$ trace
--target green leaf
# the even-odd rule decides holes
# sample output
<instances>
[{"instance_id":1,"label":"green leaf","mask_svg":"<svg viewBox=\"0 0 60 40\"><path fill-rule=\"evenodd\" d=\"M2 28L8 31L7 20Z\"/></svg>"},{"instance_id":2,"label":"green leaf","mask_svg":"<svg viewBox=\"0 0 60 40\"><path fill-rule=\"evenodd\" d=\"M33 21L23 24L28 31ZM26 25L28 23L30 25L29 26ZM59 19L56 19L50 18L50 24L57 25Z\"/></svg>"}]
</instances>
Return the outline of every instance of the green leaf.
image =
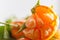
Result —
<instances>
[{"instance_id":1,"label":"green leaf","mask_svg":"<svg viewBox=\"0 0 60 40\"><path fill-rule=\"evenodd\" d=\"M11 23L12 21L12 19L8 19L7 18L6 23Z\"/></svg>"},{"instance_id":2,"label":"green leaf","mask_svg":"<svg viewBox=\"0 0 60 40\"><path fill-rule=\"evenodd\" d=\"M11 39L0 39L1 40L17 40L15 39L9 38Z\"/></svg>"},{"instance_id":3,"label":"green leaf","mask_svg":"<svg viewBox=\"0 0 60 40\"><path fill-rule=\"evenodd\" d=\"M5 24L4 30L4 34L3 38L5 39L9 39L10 38L8 30L7 31L7 26Z\"/></svg>"},{"instance_id":4,"label":"green leaf","mask_svg":"<svg viewBox=\"0 0 60 40\"><path fill-rule=\"evenodd\" d=\"M40 5L40 0L38 0L36 5Z\"/></svg>"},{"instance_id":5,"label":"green leaf","mask_svg":"<svg viewBox=\"0 0 60 40\"><path fill-rule=\"evenodd\" d=\"M12 19L8 19L4 22L6 23L0 22L0 24L4 24L4 26L0 26L0 40L16 40L12 38L11 37L11 32L10 34L11 27L10 23L12 22Z\"/></svg>"},{"instance_id":6,"label":"green leaf","mask_svg":"<svg viewBox=\"0 0 60 40\"><path fill-rule=\"evenodd\" d=\"M28 16L24 19L28 19L30 17Z\"/></svg>"},{"instance_id":7,"label":"green leaf","mask_svg":"<svg viewBox=\"0 0 60 40\"><path fill-rule=\"evenodd\" d=\"M11 29L11 27L10 22L11 24L12 20L11 18L7 19L5 22L6 24L5 25L8 31L9 33Z\"/></svg>"},{"instance_id":8,"label":"green leaf","mask_svg":"<svg viewBox=\"0 0 60 40\"><path fill-rule=\"evenodd\" d=\"M8 31L5 26L0 26L0 38L1 40L6 39L10 39L10 35Z\"/></svg>"},{"instance_id":9,"label":"green leaf","mask_svg":"<svg viewBox=\"0 0 60 40\"><path fill-rule=\"evenodd\" d=\"M0 39L3 38L4 30L4 26L0 26Z\"/></svg>"},{"instance_id":10,"label":"green leaf","mask_svg":"<svg viewBox=\"0 0 60 40\"><path fill-rule=\"evenodd\" d=\"M10 23L17 18L16 16L12 16L10 17L4 22L9 23Z\"/></svg>"}]
</instances>

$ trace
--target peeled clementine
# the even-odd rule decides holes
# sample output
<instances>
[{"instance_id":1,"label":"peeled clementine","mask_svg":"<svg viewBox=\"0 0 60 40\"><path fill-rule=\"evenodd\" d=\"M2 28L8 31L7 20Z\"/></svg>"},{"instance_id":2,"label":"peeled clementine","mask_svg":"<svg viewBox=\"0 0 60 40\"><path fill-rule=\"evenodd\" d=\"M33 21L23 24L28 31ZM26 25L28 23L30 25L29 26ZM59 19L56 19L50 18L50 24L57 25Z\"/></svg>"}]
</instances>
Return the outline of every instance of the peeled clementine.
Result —
<instances>
[{"instance_id":1,"label":"peeled clementine","mask_svg":"<svg viewBox=\"0 0 60 40\"><path fill-rule=\"evenodd\" d=\"M32 39L32 40L49 40L56 33L57 27L58 26L58 17L52 9L46 6L43 6L43 5L38 5L32 8L32 15L30 17L32 17L30 19L28 18L28 21L26 23L27 28L31 28L28 30L28 29L24 30L24 33L26 37ZM34 21L31 21L33 19ZM30 32L31 30L32 32ZM31 27L34 27L34 28ZM33 29L33 31L32 30ZM27 25L28 25L28 26ZM30 26L29 25L30 25ZM31 29L32 28L32 29Z\"/></svg>"},{"instance_id":2,"label":"peeled clementine","mask_svg":"<svg viewBox=\"0 0 60 40\"><path fill-rule=\"evenodd\" d=\"M39 4L39 0L38 1L38 2L36 6L32 8L32 15L29 17L28 18L25 22L15 22L12 24L18 24L18 27L15 27L15 25L11 32L13 37L15 38L19 38L22 34L23 35L27 38L31 39L32 40L48 40L53 37L56 32L58 27L57 28L58 24L58 17L52 9L46 6L40 5ZM16 32L19 31L21 24L25 24L26 28L23 28L25 29L19 32L18 33L17 35ZM24 40L24 39L23 38L23 40Z\"/></svg>"}]
</instances>

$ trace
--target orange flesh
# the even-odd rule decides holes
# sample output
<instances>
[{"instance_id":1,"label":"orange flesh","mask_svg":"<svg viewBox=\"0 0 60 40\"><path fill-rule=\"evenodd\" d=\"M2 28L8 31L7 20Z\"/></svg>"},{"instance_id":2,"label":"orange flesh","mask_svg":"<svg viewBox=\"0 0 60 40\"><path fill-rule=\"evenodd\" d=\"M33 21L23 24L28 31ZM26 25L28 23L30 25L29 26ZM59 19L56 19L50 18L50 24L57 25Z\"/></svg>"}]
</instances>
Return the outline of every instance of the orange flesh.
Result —
<instances>
[{"instance_id":1,"label":"orange flesh","mask_svg":"<svg viewBox=\"0 0 60 40\"><path fill-rule=\"evenodd\" d=\"M55 34L56 28L58 27L56 25L57 25L57 20L56 19L57 19L57 15L56 14L54 14L54 12L49 8L45 6L41 6L42 5L35 7L35 13L32 14L33 18L35 19L35 22L36 22L36 28L34 28L35 29L33 34L33 40L49 40ZM44 14L49 14L50 15L50 14L53 14L53 20L49 17ZM39 19L41 19L44 22L43 23ZM27 36L29 37L28 35ZM33 25L35 25L33 24ZM28 25L28 24L27 24ZM37 31L36 30L37 30ZM36 31L36 32L35 31Z\"/></svg>"},{"instance_id":2,"label":"orange flesh","mask_svg":"<svg viewBox=\"0 0 60 40\"><path fill-rule=\"evenodd\" d=\"M28 27L18 34L17 35L13 33L16 33L18 31L19 27L15 29L15 28L12 30L12 35L13 37L18 38L20 36L24 34L24 36L26 36L28 38L33 40L49 40L55 33L56 30L55 28L57 28L56 24L57 25L57 20L56 20L57 19L57 15L56 14L54 14L54 12L51 9L45 6L42 6L40 5L40 6L35 7L35 13L30 16L32 18L28 19L28 21L26 21L26 26ZM49 14L50 15L50 14L53 14L53 20L50 17L45 14ZM31 19L35 19L33 21L30 21ZM22 25L23 23L17 23ZM32 16L32 17L31 16Z\"/></svg>"},{"instance_id":3,"label":"orange flesh","mask_svg":"<svg viewBox=\"0 0 60 40\"><path fill-rule=\"evenodd\" d=\"M23 32L16 33L20 28L20 26L25 22L14 22L11 24L18 24L18 27L13 26L11 30L12 37L17 39L21 37L20 36L24 35Z\"/></svg>"},{"instance_id":4,"label":"orange flesh","mask_svg":"<svg viewBox=\"0 0 60 40\"><path fill-rule=\"evenodd\" d=\"M36 17L38 16L43 21L44 24L43 24L43 26L40 26L40 31L42 32L41 37L43 37L42 40L49 39L50 36L55 33L55 31L56 29L55 29L55 25L57 25L57 24L54 25L49 25L52 24L53 22L56 23L56 19L58 19L56 18L57 16L53 13L53 11L49 8L45 6L41 6L41 5L35 8L35 11L36 11L36 15L38 15ZM52 20L52 19L45 15L44 14L53 14L54 17L54 20ZM39 26L39 25L36 25ZM37 23L38 24L38 22ZM56 27L56 28L58 28ZM45 33L45 32L47 32ZM53 33L54 32L54 33ZM47 34L47 35L46 35Z\"/></svg>"}]
</instances>

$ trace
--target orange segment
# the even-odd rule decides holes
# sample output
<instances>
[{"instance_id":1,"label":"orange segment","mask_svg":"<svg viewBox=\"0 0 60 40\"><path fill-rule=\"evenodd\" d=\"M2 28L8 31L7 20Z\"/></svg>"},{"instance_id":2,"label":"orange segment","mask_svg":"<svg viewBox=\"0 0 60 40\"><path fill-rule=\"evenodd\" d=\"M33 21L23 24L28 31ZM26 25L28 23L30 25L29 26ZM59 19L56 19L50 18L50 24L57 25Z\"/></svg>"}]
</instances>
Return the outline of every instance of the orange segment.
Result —
<instances>
[{"instance_id":1,"label":"orange segment","mask_svg":"<svg viewBox=\"0 0 60 40\"><path fill-rule=\"evenodd\" d=\"M23 32L21 32L17 33L17 31L20 29L21 25L25 22L19 21L21 22L18 21L16 22L11 23L15 25L17 24L19 26L15 27L17 26L12 26L12 27L11 31L12 37L18 39L16 38L20 38L20 36L24 35Z\"/></svg>"},{"instance_id":2,"label":"orange segment","mask_svg":"<svg viewBox=\"0 0 60 40\"><path fill-rule=\"evenodd\" d=\"M43 37L41 37L42 35L41 36L41 31L40 31L37 29L36 29L33 34L33 39L31 40L42 40Z\"/></svg>"},{"instance_id":3,"label":"orange segment","mask_svg":"<svg viewBox=\"0 0 60 40\"><path fill-rule=\"evenodd\" d=\"M27 28L23 30L23 32L25 36L26 37L30 39L33 39L33 35L34 29L29 29Z\"/></svg>"},{"instance_id":4,"label":"orange segment","mask_svg":"<svg viewBox=\"0 0 60 40\"><path fill-rule=\"evenodd\" d=\"M23 35L23 32L19 32L18 35L16 32L18 31L17 27L16 29L12 29L11 31L12 35L12 37L18 39L16 38L21 38L19 37Z\"/></svg>"},{"instance_id":5,"label":"orange segment","mask_svg":"<svg viewBox=\"0 0 60 40\"><path fill-rule=\"evenodd\" d=\"M34 20L33 16L30 16L27 20L25 24L27 28L35 28L36 24L35 20Z\"/></svg>"}]
</instances>

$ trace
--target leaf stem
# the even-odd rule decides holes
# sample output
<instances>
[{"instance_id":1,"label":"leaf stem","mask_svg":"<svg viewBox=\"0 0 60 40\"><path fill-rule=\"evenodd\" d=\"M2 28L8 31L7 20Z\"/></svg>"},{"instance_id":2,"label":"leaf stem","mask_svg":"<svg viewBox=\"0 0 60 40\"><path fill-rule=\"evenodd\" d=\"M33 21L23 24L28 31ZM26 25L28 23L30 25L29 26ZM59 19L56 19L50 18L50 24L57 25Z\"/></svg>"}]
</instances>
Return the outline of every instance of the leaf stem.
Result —
<instances>
[{"instance_id":1,"label":"leaf stem","mask_svg":"<svg viewBox=\"0 0 60 40\"><path fill-rule=\"evenodd\" d=\"M9 23L6 23L0 22L0 24L5 24L5 25Z\"/></svg>"},{"instance_id":2,"label":"leaf stem","mask_svg":"<svg viewBox=\"0 0 60 40\"><path fill-rule=\"evenodd\" d=\"M38 0L36 5L40 5L40 0Z\"/></svg>"},{"instance_id":3,"label":"leaf stem","mask_svg":"<svg viewBox=\"0 0 60 40\"><path fill-rule=\"evenodd\" d=\"M18 33L25 29L26 28L25 24L25 22L17 32ZM19 25L13 24L12 24L0 22L0 24L2 24L14 26L18 26Z\"/></svg>"},{"instance_id":4,"label":"leaf stem","mask_svg":"<svg viewBox=\"0 0 60 40\"><path fill-rule=\"evenodd\" d=\"M36 4L31 10L32 14L35 14L35 7L36 7L40 5L40 0L38 0Z\"/></svg>"},{"instance_id":5,"label":"leaf stem","mask_svg":"<svg viewBox=\"0 0 60 40\"><path fill-rule=\"evenodd\" d=\"M13 26L19 26L16 24L12 24L0 22L0 24L8 25Z\"/></svg>"}]
</instances>

